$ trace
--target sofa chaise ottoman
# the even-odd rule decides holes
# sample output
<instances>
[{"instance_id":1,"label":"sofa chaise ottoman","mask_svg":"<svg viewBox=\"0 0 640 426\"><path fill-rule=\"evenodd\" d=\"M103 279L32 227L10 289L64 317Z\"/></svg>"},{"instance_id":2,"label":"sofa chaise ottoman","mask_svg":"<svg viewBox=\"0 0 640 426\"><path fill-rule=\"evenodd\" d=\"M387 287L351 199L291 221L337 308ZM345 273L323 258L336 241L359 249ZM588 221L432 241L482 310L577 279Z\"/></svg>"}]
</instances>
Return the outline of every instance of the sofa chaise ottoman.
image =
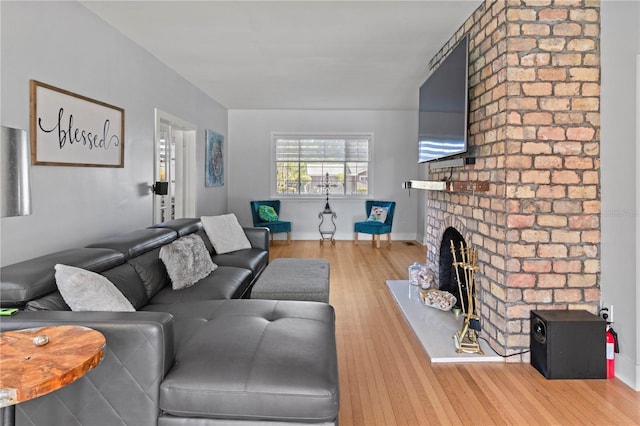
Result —
<instances>
[{"instance_id":1,"label":"sofa chaise ottoman","mask_svg":"<svg viewBox=\"0 0 640 426\"><path fill-rule=\"evenodd\" d=\"M87 247L66 250L0 268L0 302L3 307L19 307L18 313L0 322L2 331L51 325L78 324L103 332L107 341L104 360L86 375L63 389L17 406L16 424L45 425L223 425L255 425L338 424L339 394L334 309L328 303L300 301L258 300L245 299L268 263L269 234L267 229L250 228L244 229L252 247L228 253L217 253L198 219L181 219L145 229L131 231L96 242ZM133 306L136 312L71 311L57 288L54 270L56 264L72 265L108 278ZM193 286L174 291L158 252L164 246L191 234L199 234L218 268Z\"/></svg>"},{"instance_id":2,"label":"sofa chaise ottoman","mask_svg":"<svg viewBox=\"0 0 640 426\"><path fill-rule=\"evenodd\" d=\"M253 286L251 290L251 299L291 300L305 300L329 303L330 279L330 264L324 259L310 258L277 258L269 264Z\"/></svg>"}]
</instances>

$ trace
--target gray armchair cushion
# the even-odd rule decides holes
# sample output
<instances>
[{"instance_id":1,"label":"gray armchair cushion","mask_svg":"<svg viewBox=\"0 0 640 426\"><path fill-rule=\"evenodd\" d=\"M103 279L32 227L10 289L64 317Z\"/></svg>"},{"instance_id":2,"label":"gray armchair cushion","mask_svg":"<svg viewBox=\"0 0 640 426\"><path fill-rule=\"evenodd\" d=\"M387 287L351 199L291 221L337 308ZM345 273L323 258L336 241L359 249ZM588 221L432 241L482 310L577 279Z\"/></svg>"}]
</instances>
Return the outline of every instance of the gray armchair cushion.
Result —
<instances>
[{"instance_id":1,"label":"gray armchair cushion","mask_svg":"<svg viewBox=\"0 0 640 426\"><path fill-rule=\"evenodd\" d=\"M163 413L160 416L158 420L158 426L231 426L292 426L338 426L338 420L327 422L316 422L312 423L304 422L294 422L288 421L280 422L257 420L239 420L235 419L231 422L227 419L195 418L188 418L171 416Z\"/></svg>"},{"instance_id":2,"label":"gray armchair cushion","mask_svg":"<svg viewBox=\"0 0 640 426\"><path fill-rule=\"evenodd\" d=\"M181 218L154 225L151 228L166 228L175 230L180 237L192 233L198 234L203 240L210 253L214 254L214 248L203 229L202 224L199 218ZM250 227L242 227L252 247L263 250L268 252L270 247L269 242L269 230L266 228Z\"/></svg>"},{"instance_id":3,"label":"gray armchair cushion","mask_svg":"<svg viewBox=\"0 0 640 426\"><path fill-rule=\"evenodd\" d=\"M57 252L14 264L2 267L0 293L0 306L22 306L31 300L40 297L57 290L54 274L54 265L60 263L70 265L97 272L101 272L106 269L124 263L124 257L121 253L108 249L86 248L78 248Z\"/></svg>"},{"instance_id":4,"label":"gray armchair cushion","mask_svg":"<svg viewBox=\"0 0 640 426\"><path fill-rule=\"evenodd\" d=\"M120 252L125 255L126 259L133 258L154 249L169 243L177 238L177 232L171 229L155 228L146 228L112 236L91 244L86 247L94 247L109 248Z\"/></svg>"},{"instance_id":5,"label":"gray armchair cushion","mask_svg":"<svg viewBox=\"0 0 640 426\"><path fill-rule=\"evenodd\" d=\"M163 288L153 297L149 301L150 304L168 304L180 302L189 302L205 300L211 300L235 298L241 297L247 290L251 282L251 272L245 269L225 266L219 266L216 270L193 286L179 290L174 290L169 286Z\"/></svg>"},{"instance_id":6,"label":"gray armchair cushion","mask_svg":"<svg viewBox=\"0 0 640 426\"><path fill-rule=\"evenodd\" d=\"M131 264L125 263L104 271L100 273L110 280L122 293L137 310L148 303L148 298L146 293L144 284Z\"/></svg>"},{"instance_id":7,"label":"gray armchair cushion","mask_svg":"<svg viewBox=\"0 0 640 426\"><path fill-rule=\"evenodd\" d=\"M143 283L141 282L140 278L131 265L125 263L114 267L100 273L111 281L122 293L136 310L148 304L148 300ZM42 310L57 311L71 310L62 297L59 291L54 291L42 297L31 300L25 306L25 310L30 311Z\"/></svg>"},{"instance_id":8,"label":"gray armchair cushion","mask_svg":"<svg viewBox=\"0 0 640 426\"><path fill-rule=\"evenodd\" d=\"M248 269L252 272L252 279L255 279L258 274L266 267L269 261L269 253L263 250L251 248L224 254L215 254L212 261L219 265L231 266Z\"/></svg>"},{"instance_id":9,"label":"gray armchair cushion","mask_svg":"<svg viewBox=\"0 0 640 426\"><path fill-rule=\"evenodd\" d=\"M25 311L37 311L41 310L48 311L69 311L71 310L62 297L59 291L55 291L44 296L40 298L32 300L27 303L24 308Z\"/></svg>"},{"instance_id":10,"label":"gray armchair cushion","mask_svg":"<svg viewBox=\"0 0 640 426\"><path fill-rule=\"evenodd\" d=\"M149 312L41 312L21 312L0 322L1 331L55 325L75 324L92 328L101 332L106 338L105 356L101 363L83 377L64 388L16 406L16 424L69 426L80 425L156 425L159 412L158 400L160 383L174 362L174 337L173 318L169 313Z\"/></svg>"},{"instance_id":11,"label":"gray armchair cushion","mask_svg":"<svg viewBox=\"0 0 640 426\"><path fill-rule=\"evenodd\" d=\"M159 257L160 248L157 248L129 260L126 262L131 265L139 276L144 285L146 296L150 299L162 289L167 287L171 288L170 280L165 267Z\"/></svg>"},{"instance_id":12,"label":"gray armchair cushion","mask_svg":"<svg viewBox=\"0 0 640 426\"><path fill-rule=\"evenodd\" d=\"M263 250L268 253L270 248L270 232L268 228L260 227L242 227L253 248Z\"/></svg>"},{"instance_id":13,"label":"gray armchair cushion","mask_svg":"<svg viewBox=\"0 0 640 426\"><path fill-rule=\"evenodd\" d=\"M168 308L177 322L190 321L199 312L203 320L188 340L176 348L176 362L161 385L160 408L168 415L188 417L212 417L220 419L235 419L304 422L330 422L337 419L339 400L333 307L327 304L314 302L249 300L226 300L209 305L205 302L173 305Z\"/></svg>"},{"instance_id":14,"label":"gray armchair cushion","mask_svg":"<svg viewBox=\"0 0 640 426\"><path fill-rule=\"evenodd\" d=\"M201 222L199 218L179 218L153 225L149 228L163 228L172 229L177 232L178 236L183 236L202 230L202 226Z\"/></svg>"}]
</instances>

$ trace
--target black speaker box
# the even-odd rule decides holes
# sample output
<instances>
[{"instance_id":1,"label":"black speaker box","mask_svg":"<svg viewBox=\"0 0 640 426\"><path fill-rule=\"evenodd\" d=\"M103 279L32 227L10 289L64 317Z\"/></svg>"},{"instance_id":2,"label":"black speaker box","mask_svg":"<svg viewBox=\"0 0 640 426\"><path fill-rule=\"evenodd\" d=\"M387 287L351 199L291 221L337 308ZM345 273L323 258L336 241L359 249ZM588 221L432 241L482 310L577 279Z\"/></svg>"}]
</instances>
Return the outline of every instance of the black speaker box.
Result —
<instances>
[{"instance_id":1,"label":"black speaker box","mask_svg":"<svg viewBox=\"0 0 640 426\"><path fill-rule=\"evenodd\" d=\"M541 310L531 311L530 318L530 364L548 379L599 379L606 378L606 323L603 319L584 310Z\"/></svg>"}]
</instances>

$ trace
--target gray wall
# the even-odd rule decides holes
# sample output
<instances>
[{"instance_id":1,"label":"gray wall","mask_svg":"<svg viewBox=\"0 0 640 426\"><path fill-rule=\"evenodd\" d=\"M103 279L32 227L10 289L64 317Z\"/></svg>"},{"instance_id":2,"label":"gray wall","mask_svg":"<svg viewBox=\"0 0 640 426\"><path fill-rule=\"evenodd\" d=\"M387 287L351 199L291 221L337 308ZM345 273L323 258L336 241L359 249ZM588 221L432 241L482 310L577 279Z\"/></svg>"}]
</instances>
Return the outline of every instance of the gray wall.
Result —
<instances>
[{"instance_id":1,"label":"gray wall","mask_svg":"<svg viewBox=\"0 0 640 426\"><path fill-rule=\"evenodd\" d=\"M23 217L1 218L0 223L1 240L0 263L5 265L53 251L83 245L103 236L150 225L152 221L152 196L140 188L153 180L154 107L197 125L197 214L219 214L227 211L227 188L204 188L204 130L208 128L227 136L227 110L76 2L16 2L2 1L0 5L1 22L1 125L29 129L29 80L33 79L125 109L125 168L37 166L31 167L32 185L32 215Z\"/></svg>"},{"instance_id":2,"label":"gray wall","mask_svg":"<svg viewBox=\"0 0 640 426\"><path fill-rule=\"evenodd\" d=\"M271 136L272 132L325 133L374 133L374 176L373 181L374 199L397 201L392 238L400 240L416 240L417 194L413 191L410 198L408 191L401 189L402 182L416 178L418 169L416 162L417 150L417 113L413 111L349 111L229 110L229 137L232 142L229 153L229 210L235 213L243 225L252 224L249 201L270 198ZM324 199L300 200L282 198L281 217L292 222L292 239L319 239L318 226L318 213L324 208ZM353 236L353 222L365 219L364 200L332 199L330 203L337 216L337 239L351 240ZM284 233L275 238L285 238Z\"/></svg>"},{"instance_id":3,"label":"gray wall","mask_svg":"<svg viewBox=\"0 0 640 426\"><path fill-rule=\"evenodd\" d=\"M638 178L639 163L640 101L639 89L640 72L638 63L640 56L640 1L601 1L601 60L602 64L601 87L601 128L602 234L601 275L602 305L614 305L614 327L619 334L621 353L616 355L616 376L637 390L640 390L639 328L638 321L640 291L639 287L638 262L640 258L638 221L640 217L640 211L638 207L640 186Z\"/></svg>"}]
</instances>

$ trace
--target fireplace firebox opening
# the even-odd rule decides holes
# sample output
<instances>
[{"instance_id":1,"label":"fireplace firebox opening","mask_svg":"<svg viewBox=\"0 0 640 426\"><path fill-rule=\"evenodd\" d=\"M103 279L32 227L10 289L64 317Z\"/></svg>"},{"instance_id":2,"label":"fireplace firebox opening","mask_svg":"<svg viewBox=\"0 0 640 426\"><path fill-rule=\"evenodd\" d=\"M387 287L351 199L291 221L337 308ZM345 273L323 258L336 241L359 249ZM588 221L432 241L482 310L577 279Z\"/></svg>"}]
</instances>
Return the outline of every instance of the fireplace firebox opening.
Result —
<instances>
[{"instance_id":1,"label":"fireplace firebox opening","mask_svg":"<svg viewBox=\"0 0 640 426\"><path fill-rule=\"evenodd\" d=\"M458 266L458 274L453 266L453 256L451 250L451 242L453 242L456 252L456 256L458 260L462 259L461 248L466 250L466 244L462 235L454 227L448 227L445 231L443 235L440 247L439 262L439 289L446 291L452 294L456 297L456 302L455 307L462 308L462 302L466 308L468 304L466 293L467 285L464 270ZM463 292L461 297L458 285L458 275L460 279L460 287Z\"/></svg>"}]
</instances>

